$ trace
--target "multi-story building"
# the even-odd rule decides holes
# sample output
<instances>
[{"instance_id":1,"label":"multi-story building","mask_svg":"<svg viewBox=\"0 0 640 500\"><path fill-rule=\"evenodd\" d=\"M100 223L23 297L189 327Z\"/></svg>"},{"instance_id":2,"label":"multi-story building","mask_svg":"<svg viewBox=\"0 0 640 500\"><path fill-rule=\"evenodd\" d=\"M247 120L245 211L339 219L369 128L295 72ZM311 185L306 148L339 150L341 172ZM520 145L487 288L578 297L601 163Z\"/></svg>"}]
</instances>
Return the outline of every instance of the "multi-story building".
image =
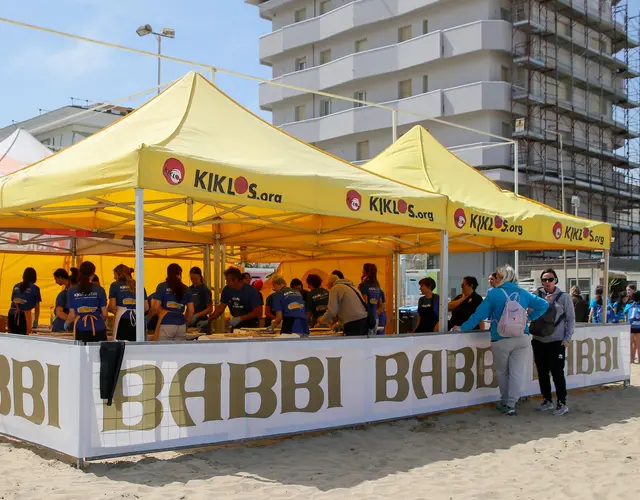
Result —
<instances>
[{"instance_id":1,"label":"multi-story building","mask_svg":"<svg viewBox=\"0 0 640 500\"><path fill-rule=\"evenodd\" d=\"M43 113L33 118L18 122L0 129L0 142L20 128L27 130L44 145L55 151L72 145L102 129L129 113L133 109L124 107L99 105L87 106L71 105Z\"/></svg>"},{"instance_id":2,"label":"multi-story building","mask_svg":"<svg viewBox=\"0 0 640 500\"><path fill-rule=\"evenodd\" d=\"M244 0L257 6L262 17L272 22L272 31L259 39L260 62L271 67L274 82L397 107L399 135L418 123L426 127L440 142L506 188L513 189L513 151L511 147L473 148L499 139L425 120L425 116L506 137L519 139L520 193L562 209L560 185L564 176L566 211L572 210L572 195L580 197L580 215L613 223L615 239L612 256L640 259L640 183L635 173L640 166L636 144L638 135L638 67L637 16L629 16L626 0ZM260 85L260 107L271 112L274 125L349 161L366 161L386 148L392 140L392 114L387 110L269 84ZM516 118L525 118L523 128L514 129Z\"/></svg>"}]
</instances>

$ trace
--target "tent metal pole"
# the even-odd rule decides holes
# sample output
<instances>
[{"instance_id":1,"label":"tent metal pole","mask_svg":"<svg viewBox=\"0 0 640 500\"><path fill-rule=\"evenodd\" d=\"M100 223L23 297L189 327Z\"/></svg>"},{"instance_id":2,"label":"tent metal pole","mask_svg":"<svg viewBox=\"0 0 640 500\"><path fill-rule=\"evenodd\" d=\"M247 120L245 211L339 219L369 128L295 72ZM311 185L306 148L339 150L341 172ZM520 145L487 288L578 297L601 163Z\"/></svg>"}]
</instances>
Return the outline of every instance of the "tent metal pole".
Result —
<instances>
[{"instance_id":1,"label":"tent metal pole","mask_svg":"<svg viewBox=\"0 0 640 500\"><path fill-rule=\"evenodd\" d=\"M71 241L72 249L72 261L71 266L73 267L77 267L77 238L73 237Z\"/></svg>"},{"instance_id":2,"label":"tent metal pole","mask_svg":"<svg viewBox=\"0 0 640 500\"><path fill-rule=\"evenodd\" d=\"M517 196L519 193L519 160L518 143L516 140L513 144L514 160L514 192ZM519 278L519 252L517 249L514 253L514 270Z\"/></svg>"},{"instance_id":3,"label":"tent metal pole","mask_svg":"<svg viewBox=\"0 0 640 500\"><path fill-rule=\"evenodd\" d=\"M399 312L400 302L400 282L399 278L400 270L400 253L394 250L392 258L392 294L393 316L393 333L397 335L400 333L400 316Z\"/></svg>"},{"instance_id":4,"label":"tent metal pole","mask_svg":"<svg viewBox=\"0 0 640 500\"><path fill-rule=\"evenodd\" d=\"M204 248L203 257L203 268L205 285L210 289L212 281L211 278L211 245L206 244Z\"/></svg>"},{"instance_id":5,"label":"tent metal pole","mask_svg":"<svg viewBox=\"0 0 640 500\"><path fill-rule=\"evenodd\" d=\"M396 142L398 138L397 133L397 117L398 113L397 110L393 110L392 113L392 142L394 143Z\"/></svg>"},{"instance_id":6,"label":"tent metal pole","mask_svg":"<svg viewBox=\"0 0 640 500\"><path fill-rule=\"evenodd\" d=\"M448 292L447 292L449 280L449 242L448 231L444 230L441 234L440 265L440 274L439 293L440 297L439 312L439 333L446 333L448 330Z\"/></svg>"},{"instance_id":7,"label":"tent metal pole","mask_svg":"<svg viewBox=\"0 0 640 500\"><path fill-rule=\"evenodd\" d=\"M215 237L214 252L214 274L213 278L214 288L214 300L216 307L219 302L220 297L221 279L220 269L221 267L221 252L220 235L216 233Z\"/></svg>"},{"instance_id":8,"label":"tent metal pole","mask_svg":"<svg viewBox=\"0 0 640 500\"><path fill-rule=\"evenodd\" d=\"M144 269L144 189L140 188L135 188L135 261L136 283L136 341L142 342L146 341L144 315L144 284L145 280Z\"/></svg>"},{"instance_id":9,"label":"tent metal pole","mask_svg":"<svg viewBox=\"0 0 640 500\"><path fill-rule=\"evenodd\" d=\"M607 316L608 308L606 305L609 299L609 274L610 254L609 250L604 250L603 255L604 253L603 282L603 308L602 321L605 325L607 322Z\"/></svg>"}]
</instances>

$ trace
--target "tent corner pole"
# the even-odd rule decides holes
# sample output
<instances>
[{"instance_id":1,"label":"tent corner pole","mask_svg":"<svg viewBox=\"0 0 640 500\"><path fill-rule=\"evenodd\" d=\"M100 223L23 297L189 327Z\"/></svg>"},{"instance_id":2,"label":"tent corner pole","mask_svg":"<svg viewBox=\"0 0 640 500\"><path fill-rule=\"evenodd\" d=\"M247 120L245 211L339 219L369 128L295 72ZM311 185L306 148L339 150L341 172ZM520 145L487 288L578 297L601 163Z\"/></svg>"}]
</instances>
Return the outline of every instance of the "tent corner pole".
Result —
<instances>
[{"instance_id":1,"label":"tent corner pole","mask_svg":"<svg viewBox=\"0 0 640 500\"><path fill-rule=\"evenodd\" d=\"M448 330L448 292L447 292L449 280L449 239L447 230L442 230L441 235L440 262L440 278L439 289L440 293L439 316L439 333L446 333Z\"/></svg>"},{"instance_id":2,"label":"tent corner pole","mask_svg":"<svg viewBox=\"0 0 640 500\"><path fill-rule=\"evenodd\" d=\"M139 319L136 322L136 341L142 342L146 341L144 315L144 304L145 300L144 295L144 284L145 280L144 267L144 189L140 188L135 188L135 206L134 210L135 218L135 260L136 282L136 317Z\"/></svg>"},{"instance_id":3,"label":"tent corner pole","mask_svg":"<svg viewBox=\"0 0 640 500\"><path fill-rule=\"evenodd\" d=\"M401 256L400 251L394 250L392 261L393 279L392 278L393 288L393 301L392 299L393 307L393 332L395 335L400 334L400 312L402 292L402 279Z\"/></svg>"},{"instance_id":4,"label":"tent corner pole","mask_svg":"<svg viewBox=\"0 0 640 500\"><path fill-rule=\"evenodd\" d=\"M514 140L513 144L514 164L514 192L517 196L519 193L519 159L518 142ZM514 253L514 269L516 274L519 278L519 252L517 249Z\"/></svg>"},{"instance_id":5,"label":"tent corner pole","mask_svg":"<svg viewBox=\"0 0 640 500\"><path fill-rule=\"evenodd\" d=\"M608 301L609 293L609 274L610 254L610 250L604 250L603 255L603 301ZM604 312L602 315L602 321L605 325L607 322L607 308L603 307Z\"/></svg>"},{"instance_id":6,"label":"tent corner pole","mask_svg":"<svg viewBox=\"0 0 640 500\"><path fill-rule=\"evenodd\" d=\"M211 282L212 284L211 275L211 245L206 244L204 248L203 257L203 266L205 285L209 288L211 288Z\"/></svg>"},{"instance_id":7,"label":"tent corner pole","mask_svg":"<svg viewBox=\"0 0 640 500\"><path fill-rule=\"evenodd\" d=\"M213 277L214 289L214 308L218 306L220 302L221 288L221 279L222 275L221 270L221 254L220 233L215 233L214 256L214 273ZM215 320L214 331L217 332L222 331L223 317Z\"/></svg>"},{"instance_id":8,"label":"tent corner pole","mask_svg":"<svg viewBox=\"0 0 640 500\"><path fill-rule=\"evenodd\" d=\"M396 142L398 138L397 131L398 122L397 117L398 119L398 114L397 110L393 110L392 113L392 143Z\"/></svg>"}]
</instances>

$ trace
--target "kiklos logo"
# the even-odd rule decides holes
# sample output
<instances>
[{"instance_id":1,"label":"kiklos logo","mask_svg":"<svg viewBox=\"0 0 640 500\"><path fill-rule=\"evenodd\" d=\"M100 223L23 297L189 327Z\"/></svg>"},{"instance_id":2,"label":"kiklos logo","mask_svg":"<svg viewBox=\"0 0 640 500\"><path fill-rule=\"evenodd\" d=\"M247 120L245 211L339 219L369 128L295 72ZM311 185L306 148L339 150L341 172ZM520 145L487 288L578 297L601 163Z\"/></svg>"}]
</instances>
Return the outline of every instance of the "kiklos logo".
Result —
<instances>
[{"instance_id":1,"label":"kiklos logo","mask_svg":"<svg viewBox=\"0 0 640 500\"><path fill-rule=\"evenodd\" d=\"M178 185L184 180L185 174L185 170L183 165L178 159L172 158L168 158L165 162L162 169L162 172L167 182L172 185Z\"/></svg>"},{"instance_id":2,"label":"kiklos logo","mask_svg":"<svg viewBox=\"0 0 640 500\"><path fill-rule=\"evenodd\" d=\"M244 195L251 199L276 203L282 203L282 194L278 193L270 193L259 189L258 183L250 183L248 179L242 175L235 178L217 173L196 169L194 179L194 187L212 193L218 193L231 196Z\"/></svg>"},{"instance_id":3,"label":"kiklos logo","mask_svg":"<svg viewBox=\"0 0 640 500\"><path fill-rule=\"evenodd\" d=\"M349 209L353 211L359 211L362 205L362 198L360 194L355 190L349 190L346 197L346 202Z\"/></svg>"},{"instance_id":4,"label":"kiklos logo","mask_svg":"<svg viewBox=\"0 0 640 500\"><path fill-rule=\"evenodd\" d=\"M461 208L460 208L455 211L454 216L454 222L456 227L460 229L461 229L466 225L467 221L466 215L463 209Z\"/></svg>"}]
</instances>

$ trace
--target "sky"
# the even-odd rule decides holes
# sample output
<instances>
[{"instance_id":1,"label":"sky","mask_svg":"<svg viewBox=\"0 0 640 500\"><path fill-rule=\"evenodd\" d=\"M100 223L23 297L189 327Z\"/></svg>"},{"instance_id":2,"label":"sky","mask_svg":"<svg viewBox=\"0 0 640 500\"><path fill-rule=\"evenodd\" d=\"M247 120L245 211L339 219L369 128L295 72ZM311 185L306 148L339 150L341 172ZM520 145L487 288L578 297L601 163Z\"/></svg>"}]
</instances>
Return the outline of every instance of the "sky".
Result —
<instances>
[{"instance_id":1,"label":"sky","mask_svg":"<svg viewBox=\"0 0 640 500\"><path fill-rule=\"evenodd\" d=\"M239 0L78 0L0 0L0 17L19 21L154 52L157 47L155 37L140 37L135 33L138 26L149 23L157 32L165 26L176 30L176 39L163 39L163 54L213 65L264 78L270 78L270 69L258 63L258 37L270 31L270 24L259 17L258 9ZM77 41L0 22L0 128L38 115L40 110L49 111L71 103L71 97L97 102L118 100L157 85L157 59ZM216 82L227 93L254 112L258 111L258 82L219 74ZM163 61L162 82L169 83L195 68L182 64ZM138 106L152 95L148 94L142 98L119 101L122 106ZM260 113L264 117L270 119L269 113Z\"/></svg>"}]
</instances>

